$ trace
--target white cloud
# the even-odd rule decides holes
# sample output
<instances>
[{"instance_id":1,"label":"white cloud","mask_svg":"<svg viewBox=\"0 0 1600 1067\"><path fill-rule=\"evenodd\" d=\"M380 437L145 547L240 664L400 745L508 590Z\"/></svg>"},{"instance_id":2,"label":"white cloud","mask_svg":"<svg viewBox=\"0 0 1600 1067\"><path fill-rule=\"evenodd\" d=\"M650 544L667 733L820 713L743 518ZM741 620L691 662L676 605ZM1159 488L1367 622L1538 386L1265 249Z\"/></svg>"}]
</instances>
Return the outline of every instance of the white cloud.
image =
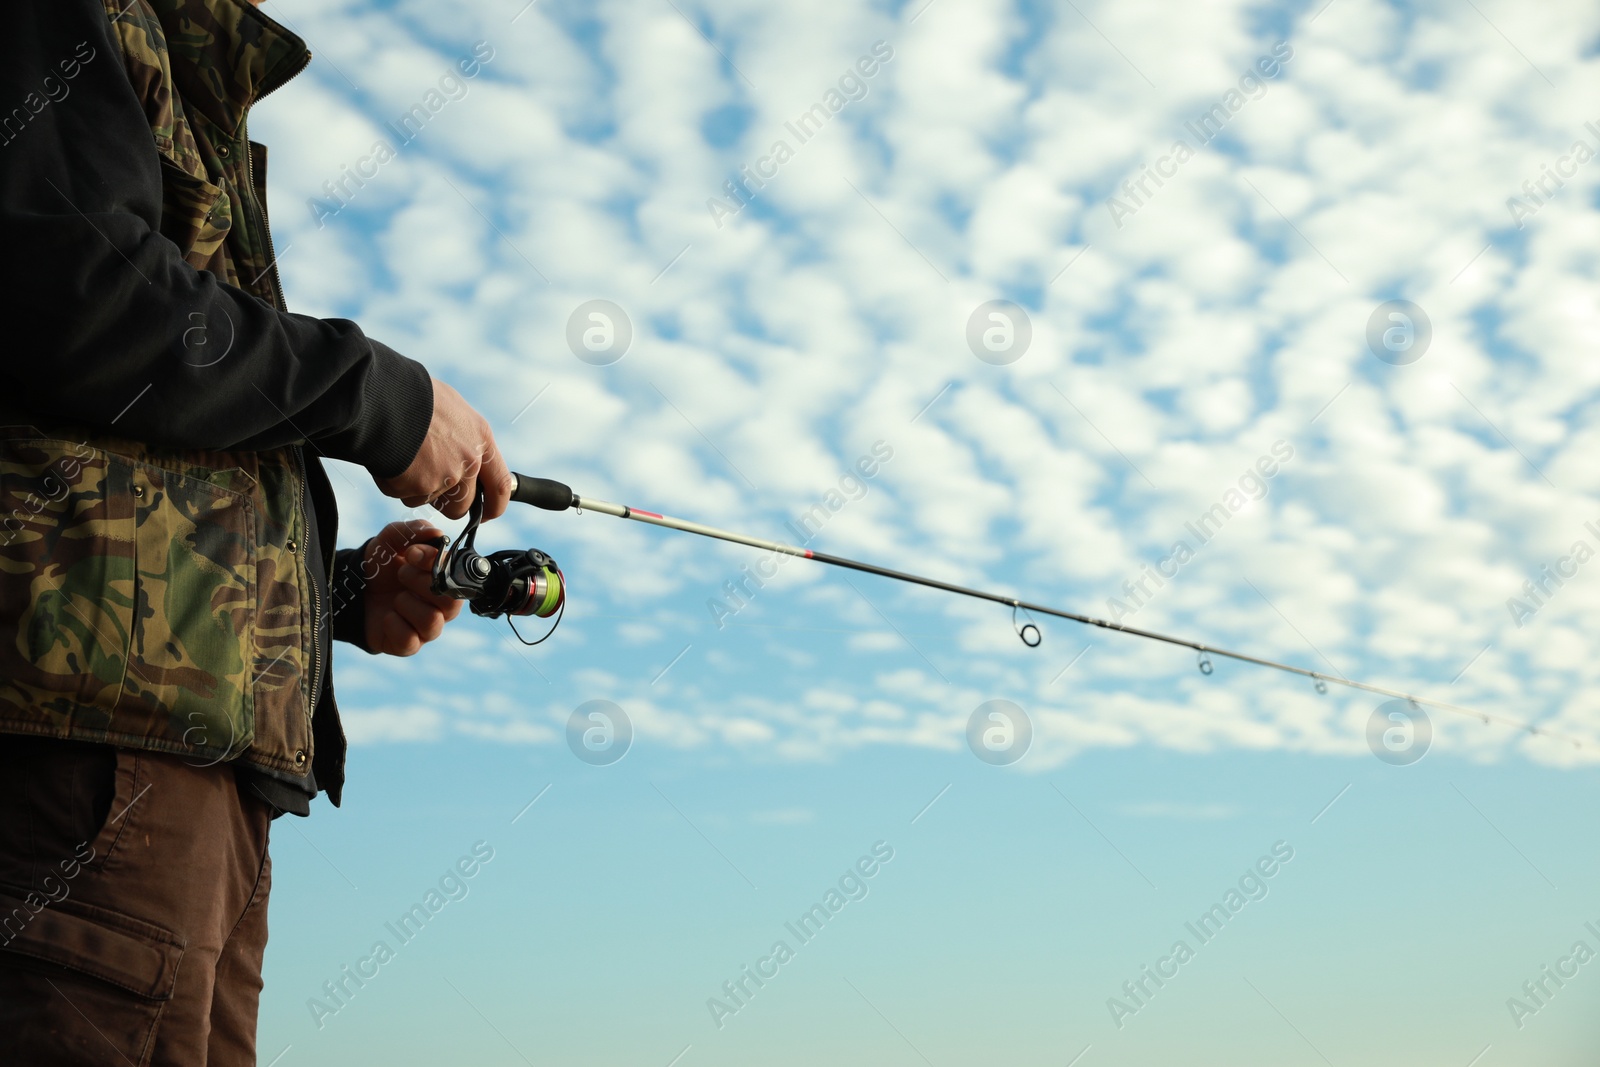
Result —
<instances>
[{"instance_id":1,"label":"white cloud","mask_svg":"<svg viewBox=\"0 0 1600 1067\"><path fill-rule=\"evenodd\" d=\"M386 742L408 742L437 740L443 732L443 716L435 709L419 706L391 708L357 705L341 709L341 718L348 740L354 745Z\"/></svg>"},{"instance_id":2,"label":"white cloud","mask_svg":"<svg viewBox=\"0 0 1600 1067\"><path fill-rule=\"evenodd\" d=\"M582 28L540 4L509 26L498 11L444 16L435 5L304 7L290 16L362 89L322 69L261 107L255 133L274 142L273 189L291 299L308 312L345 312L464 389L528 472L564 476L585 492L770 535L818 500L876 439L895 449L867 496L834 515L816 545L1097 614L1279 439L1296 449L1264 498L1236 517L1138 615L1138 623L1596 734L1598 608L1585 571L1519 629L1504 601L1600 521L1594 447L1600 161L1580 169L1518 230L1504 203L1586 133L1600 62L1584 51L1600 15L1582 4L1394 7L1340 0L1320 13L1247 5L1082 4L1082 14L940 0L908 24L880 13L733 3L692 11L611 0ZM1364 752L1365 699L1230 668L1226 681L1192 676L1188 653L1053 625L1039 654L1015 646L1003 609L858 581L889 624L839 578L792 565L720 634L704 606L754 555L592 517L513 515L495 535L561 544L574 591L573 622L524 669L493 630L461 628L398 676L365 663L340 681L357 740L465 734L555 745L562 708L599 694L628 707L642 740L812 758L872 744L959 749L971 707L1002 692L1030 709L1040 731L1025 768L1052 766L1090 745ZM302 206L477 38L495 42L496 59L340 216L319 231ZM720 231L704 204L880 38L895 58ZM1262 25L1281 25L1295 52L1265 90L1117 228L1105 200L1159 157L1280 38ZM579 364L563 340L571 309L597 295L623 305L636 328L632 349L611 368ZM1009 368L974 360L962 333L973 307L1001 295L1027 304L1034 346ZM1365 349L1366 320L1379 301L1400 295L1425 307L1433 347L1411 367L1382 365ZM1551 762L1591 758L1537 737L1440 726L1438 743L1486 758L1508 751ZM708 114L731 108L748 120L721 149L702 135ZM345 511L368 524L396 510L360 488ZM1065 681L1049 683L1084 639L1096 647ZM689 641L698 647L655 687L649 679ZM484 699L452 704L465 670Z\"/></svg>"}]
</instances>

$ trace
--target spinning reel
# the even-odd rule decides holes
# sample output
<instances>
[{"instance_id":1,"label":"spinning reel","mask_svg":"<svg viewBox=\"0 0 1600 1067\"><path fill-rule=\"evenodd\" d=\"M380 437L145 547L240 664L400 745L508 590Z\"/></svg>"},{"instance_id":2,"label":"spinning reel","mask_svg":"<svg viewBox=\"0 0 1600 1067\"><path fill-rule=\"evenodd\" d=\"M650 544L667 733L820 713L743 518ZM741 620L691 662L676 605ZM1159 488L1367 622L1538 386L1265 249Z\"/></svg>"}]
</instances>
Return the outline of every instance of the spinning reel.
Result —
<instances>
[{"instance_id":1,"label":"spinning reel","mask_svg":"<svg viewBox=\"0 0 1600 1067\"><path fill-rule=\"evenodd\" d=\"M525 645L536 645L549 638L559 624L565 605L565 580L559 567L549 555L537 548L501 550L484 556L475 549L475 537L481 524L485 498L481 485L470 508L467 526L453 542L446 536L434 541L439 549L432 572L432 592L467 601L473 614L490 618L506 616L513 632ZM518 616L555 617L548 631L536 640L530 642L517 631L513 618Z\"/></svg>"}]
</instances>

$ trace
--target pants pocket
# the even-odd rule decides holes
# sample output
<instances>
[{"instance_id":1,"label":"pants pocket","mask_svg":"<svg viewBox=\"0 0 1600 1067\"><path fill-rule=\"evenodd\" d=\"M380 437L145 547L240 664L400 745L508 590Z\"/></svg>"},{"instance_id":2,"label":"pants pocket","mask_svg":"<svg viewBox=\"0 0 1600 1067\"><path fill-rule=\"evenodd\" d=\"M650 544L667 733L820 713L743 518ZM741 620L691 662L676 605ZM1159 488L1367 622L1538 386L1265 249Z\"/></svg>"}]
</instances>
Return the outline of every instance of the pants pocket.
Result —
<instances>
[{"instance_id":1,"label":"pants pocket","mask_svg":"<svg viewBox=\"0 0 1600 1067\"><path fill-rule=\"evenodd\" d=\"M68 898L55 902L40 893L0 886L0 1063L39 1065L127 1063L141 1067L148 1062L162 1011L173 995L183 948L178 938L166 930L107 909L81 904Z\"/></svg>"},{"instance_id":2,"label":"pants pocket","mask_svg":"<svg viewBox=\"0 0 1600 1067\"><path fill-rule=\"evenodd\" d=\"M96 858L95 841L114 813L118 780L118 752L112 747L13 734L0 734L0 855L0 885L21 886L50 893L59 892L61 882L72 882Z\"/></svg>"},{"instance_id":3,"label":"pants pocket","mask_svg":"<svg viewBox=\"0 0 1600 1067\"><path fill-rule=\"evenodd\" d=\"M116 853L119 842L131 832L130 828L136 821L139 805L148 801L147 794L150 788L148 769L141 753L136 750L116 749L111 800L97 832L79 854L84 868L95 871L103 870Z\"/></svg>"}]
</instances>

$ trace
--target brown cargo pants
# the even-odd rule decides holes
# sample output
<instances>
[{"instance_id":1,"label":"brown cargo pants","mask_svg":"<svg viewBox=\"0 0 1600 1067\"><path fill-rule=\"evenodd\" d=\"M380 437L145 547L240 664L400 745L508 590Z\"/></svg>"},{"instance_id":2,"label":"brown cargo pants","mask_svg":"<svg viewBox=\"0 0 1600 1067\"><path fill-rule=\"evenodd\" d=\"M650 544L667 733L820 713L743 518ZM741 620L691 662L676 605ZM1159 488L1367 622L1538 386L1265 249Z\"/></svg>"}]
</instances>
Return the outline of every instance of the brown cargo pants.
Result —
<instances>
[{"instance_id":1,"label":"brown cargo pants","mask_svg":"<svg viewBox=\"0 0 1600 1067\"><path fill-rule=\"evenodd\" d=\"M187 1067L240 1067L255 1064L255 1030L267 929L269 805L241 792L231 766L198 767L183 758L78 743L0 735L0 1064L31 1067L183 1065Z\"/></svg>"}]
</instances>

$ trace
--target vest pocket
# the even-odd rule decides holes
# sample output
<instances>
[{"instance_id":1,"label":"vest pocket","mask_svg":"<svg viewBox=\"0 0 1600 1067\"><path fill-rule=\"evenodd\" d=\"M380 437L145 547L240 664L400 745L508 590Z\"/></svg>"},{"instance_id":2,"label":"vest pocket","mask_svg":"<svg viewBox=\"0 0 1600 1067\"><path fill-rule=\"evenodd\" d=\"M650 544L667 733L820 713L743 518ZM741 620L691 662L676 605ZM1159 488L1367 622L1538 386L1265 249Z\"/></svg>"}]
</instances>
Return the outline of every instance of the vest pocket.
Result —
<instances>
[{"instance_id":1,"label":"vest pocket","mask_svg":"<svg viewBox=\"0 0 1600 1067\"><path fill-rule=\"evenodd\" d=\"M19 435L0 434L0 699L8 718L38 722L42 732L63 735L74 719L89 727L107 725L126 672L133 622L135 554L131 464L115 456L71 441L30 436L24 431ZM84 708L100 715L100 723L81 721Z\"/></svg>"},{"instance_id":2,"label":"vest pocket","mask_svg":"<svg viewBox=\"0 0 1600 1067\"><path fill-rule=\"evenodd\" d=\"M221 185L189 173L168 156L160 159L163 188L163 206L161 233L178 246L186 261L197 269L210 269L231 227L232 202Z\"/></svg>"},{"instance_id":3,"label":"vest pocket","mask_svg":"<svg viewBox=\"0 0 1600 1067\"><path fill-rule=\"evenodd\" d=\"M257 527L257 584L254 641L255 661L254 682L255 742L243 758L247 762L296 775L307 773L312 747L309 675L312 653L312 577L304 563L307 534L302 503L306 490L299 464L288 450L259 453L255 475L259 479Z\"/></svg>"},{"instance_id":4,"label":"vest pocket","mask_svg":"<svg viewBox=\"0 0 1600 1067\"><path fill-rule=\"evenodd\" d=\"M150 736L180 740L185 753L202 762L215 762L240 754L254 737L254 705L252 687L253 622L256 609L255 510L248 497L222 488L210 480L148 463L134 463L131 478L136 566L132 632L126 680L116 708L118 719L126 721L131 711L149 723Z\"/></svg>"}]
</instances>

